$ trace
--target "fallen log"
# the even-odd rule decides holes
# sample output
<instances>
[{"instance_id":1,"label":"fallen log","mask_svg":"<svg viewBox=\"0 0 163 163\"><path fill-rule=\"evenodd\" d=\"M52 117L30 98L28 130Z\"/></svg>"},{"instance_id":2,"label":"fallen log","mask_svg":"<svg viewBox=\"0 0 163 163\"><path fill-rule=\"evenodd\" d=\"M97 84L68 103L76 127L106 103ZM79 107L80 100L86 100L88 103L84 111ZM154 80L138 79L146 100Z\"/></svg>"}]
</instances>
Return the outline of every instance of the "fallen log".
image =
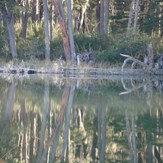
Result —
<instances>
[{"instance_id":1,"label":"fallen log","mask_svg":"<svg viewBox=\"0 0 163 163\"><path fill-rule=\"evenodd\" d=\"M132 70L134 68L135 64L139 64L141 66L147 68L145 69L149 69L149 66L145 63L131 56L124 54L120 54L121 56L126 57L126 58L123 63L122 68L121 68L123 72L125 65L128 63L126 62L132 61L133 62L131 68Z\"/></svg>"}]
</instances>

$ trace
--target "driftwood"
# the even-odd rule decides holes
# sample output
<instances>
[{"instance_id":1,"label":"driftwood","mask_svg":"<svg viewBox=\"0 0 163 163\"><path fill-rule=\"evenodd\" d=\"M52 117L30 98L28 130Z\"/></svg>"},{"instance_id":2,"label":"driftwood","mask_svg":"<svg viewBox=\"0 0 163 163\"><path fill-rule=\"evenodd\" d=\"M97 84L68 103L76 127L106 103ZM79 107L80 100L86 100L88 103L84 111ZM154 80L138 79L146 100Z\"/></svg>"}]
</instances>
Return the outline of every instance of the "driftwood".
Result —
<instances>
[{"instance_id":1,"label":"driftwood","mask_svg":"<svg viewBox=\"0 0 163 163\"><path fill-rule=\"evenodd\" d=\"M146 72L152 72L150 71L154 69L153 64L154 66L153 62L154 64L154 56L153 51L152 44L148 44L147 51L148 55L144 57L144 62L140 61L140 60L128 55L124 54L120 54L121 56L126 57L126 58L123 63L121 70L124 71L124 67L126 66L127 62L130 62L128 61L132 62L131 66L131 70L133 70L137 64L138 65L140 66L144 69L148 71Z\"/></svg>"}]
</instances>

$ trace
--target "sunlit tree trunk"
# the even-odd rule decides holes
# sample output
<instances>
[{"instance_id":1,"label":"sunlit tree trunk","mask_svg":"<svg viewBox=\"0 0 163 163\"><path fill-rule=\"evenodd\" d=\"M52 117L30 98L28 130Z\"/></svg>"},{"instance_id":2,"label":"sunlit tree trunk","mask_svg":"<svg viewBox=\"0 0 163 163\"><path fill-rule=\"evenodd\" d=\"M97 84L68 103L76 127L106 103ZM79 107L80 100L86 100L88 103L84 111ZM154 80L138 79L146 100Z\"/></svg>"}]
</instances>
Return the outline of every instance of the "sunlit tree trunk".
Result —
<instances>
[{"instance_id":1,"label":"sunlit tree trunk","mask_svg":"<svg viewBox=\"0 0 163 163\"><path fill-rule=\"evenodd\" d=\"M66 21L65 23L65 18L63 10L62 1L60 0L52 0L52 4L54 5L54 10L57 17L58 21L60 25L61 33L62 31L62 37L64 49L64 52L66 60L69 61L72 59L71 53L70 42L68 33L67 28Z\"/></svg>"},{"instance_id":2,"label":"sunlit tree trunk","mask_svg":"<svg viewBox=\"0 0 163 163\"><path fill-rule=\"evenodd\" d=\"M67 8L68 22L68 31L70 43L70 47L71 51L72 61L75 60L75 56L76 56L75 52L74 41L72 30L72 13L71 0L66 0L67 4Z\"/></svg>"},{"instance_id":3,"label":"sunlit tree trunk","mask_svg":"<svg viewBox=\"0 0 163 163\"><path fill-rule=\"evenodd\" d=\"M47 6L48 0L43 0L43 5L44 13L43 11L44 15L44 25L45 39L45 57L46 61L49 61L50 59L50 43L49 28L48 13L48 4Z\"/></svg>"},{"instance_id":4,"label":"sunlit tree trunk","mask_svg":"<svg viewBox=\"0 0 163 163\"><path fill-rule=\"evenodd\" d=\"M2 13L5 27L6 25L7 27L7 28L9 39L9 43L12 56L12 58L18 57L17 56L16 41L15 37L14 22L14 12L13 10L14 6L14 2L12 1L11 0L9 4L12 9L11 11L11 9L9 10L6 5L4 1L4 3L2 7Z\"/></svg>"}]
</instances>

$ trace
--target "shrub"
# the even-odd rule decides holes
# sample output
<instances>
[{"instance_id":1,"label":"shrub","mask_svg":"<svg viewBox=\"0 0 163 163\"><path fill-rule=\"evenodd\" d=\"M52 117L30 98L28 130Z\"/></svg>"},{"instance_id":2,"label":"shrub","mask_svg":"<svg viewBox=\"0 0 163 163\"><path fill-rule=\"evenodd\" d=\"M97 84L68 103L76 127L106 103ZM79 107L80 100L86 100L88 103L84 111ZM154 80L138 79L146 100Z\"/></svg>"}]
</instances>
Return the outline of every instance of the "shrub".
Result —
<instances>
[{"instance_id":1,"label":"shrub","mask_svg":"<svg viewBox=\"0 0 163 163\"><path fill-rule=\"evenodd\" d=\"M115 63L116 62L120 62L124 60L124 58L120 56L120 53L123 53L137 58L140 59L146 54L147 44L149 43L149 39L146 34L141 34L138 32L133 32L127 36L126 33L122 34L120 34L114 37L112 35L113 40L112 45L103 51L97 53L97 57L99 61L106 61Z\"/></svg>"}]
</instances>

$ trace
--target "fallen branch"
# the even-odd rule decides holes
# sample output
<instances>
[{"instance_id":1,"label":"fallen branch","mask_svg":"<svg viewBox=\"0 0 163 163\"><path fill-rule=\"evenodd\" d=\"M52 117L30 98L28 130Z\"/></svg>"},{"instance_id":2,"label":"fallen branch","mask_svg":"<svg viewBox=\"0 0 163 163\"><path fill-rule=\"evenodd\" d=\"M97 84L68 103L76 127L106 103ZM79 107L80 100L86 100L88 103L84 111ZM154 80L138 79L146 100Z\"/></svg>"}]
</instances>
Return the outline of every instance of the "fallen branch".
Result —
<instances>
[{"instance_id":1,"label":"fallen branch","mask_svg":"<svg viewBox=\"0 0 163 163\"><path fill-rule=\"evenodd\" d=\"M126 58L123 63L121 70L123 71L125 66L126 65L128 61L132 61L133 62L131 68L133 69L136 64L140 64L139 65L146 68L147 69L149 69L149 66L145 63L131 56L124 54L120 54L121 56L126 57Z\"/></svg>"}]
</instances>

